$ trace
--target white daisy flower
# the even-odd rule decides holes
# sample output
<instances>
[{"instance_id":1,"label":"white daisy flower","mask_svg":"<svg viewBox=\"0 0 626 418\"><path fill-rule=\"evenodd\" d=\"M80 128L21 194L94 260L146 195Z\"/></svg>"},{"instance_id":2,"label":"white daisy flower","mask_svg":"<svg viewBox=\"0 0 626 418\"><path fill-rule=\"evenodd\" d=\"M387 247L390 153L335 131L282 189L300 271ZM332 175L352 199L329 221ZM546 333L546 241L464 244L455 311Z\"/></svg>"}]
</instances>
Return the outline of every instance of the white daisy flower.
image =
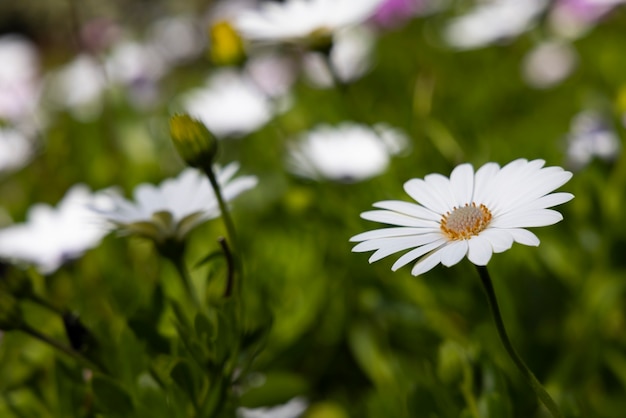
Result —
<instances>
[{"instance_id":1,"label":"white daisy flower","mask_svg":"<svg viewBox=\"0 0 626 418\"><path fill-rule=\"evenodd\" d=\"M382 0L288 0L282 3L270 2L264 2L255 10L247 10L241 13L235 20L235 25L244 38L254 41L273 43L285 43L307 44L324 36L331 36L339 30L362 23L374 13Z\"/></svg>"},{"instance_id":2,"label":"white daisy flower","mask_svg":"<svg viewBox=\"0 0 626 418\"><path fill-rule=\"evenodd\" d=\"M291 144L288 155L287 166L289 170L298 175L317 180L326 179L344 182L353 182L368 179L384 172L388 167L391 156L399 153L407 147L408 140L403 133L384 124L377 124L373 128L350 122L345 122L336 127L328 125L320 125L311 131L304 134L295 142Z\"/></svg>"},{"instance_id":3,"label":"white daisy flower","mask_svg":"<svg viewBox=\"0 0 626 418\"><path fill-rule=\"evenodd\" d=\"M134 192L135 202L130 202L120 196L114 196L113 204L108 208L93 208L123 233L140 235L152 239L158 243L163 243L171 239L182 241L193 228L206 221L220 216L220 212L218 202L206 176L196 169L187 168L176 178L166 180L158 186L143 184L137 186ZM239 167L237 163L232 163L221 169L217 169L216 177L225 201L230 201L243 192L254 187L258 183L255 176L234 177Z\"/></svg>"},{"instance_id":4,"label":"white daisy flower","mask_svg":"<svg viewBox=\"0 0 626 418\"><path fill-rule=\"evenodd\" d=\"M330 64L341 82L351 82L361 77L371 68L373 52L376 39L373 31L362 25L338 33L335 38L334 43L329 55ZM323 88L333 87L335 83L333 75L328 68L329 64L321 53L311 52L304 56L304 73L316 87Z\"/></svg>"},{"instance_id":5,"label":"white daisy flower","mask_svg":"<svg viewBox=\"0 0 626 418\"><path fill-rule=\"evenodd\" d=\"M232 70L221 70L211 75L207 81L206 86L189 92L183 99L183 105L185 112L203 122L210 131L218 137L241 136L254 131L264 125L272 118L274 111L274 106L271 99L264 94L250 79Z\"/></svg>"},{"instance_id":6,"label":"white daisy flower","mask_svg":"<svg viewBox=\"0 0 626 418\"><path fill-rule=\"evenodd\" d=\"M56 208L50 206L46 204L36 204L29 209L26 223L11 226L0 230L0 257L33 265L44 274L52 273L67 261L78 258L87 250L98 245L103 236L107 234L107 228L88 207L106 204L110 198L101 192L91 193L88 187L84 185L75 185L66 194Z\"/></svg>"},{"instance_id":7,"label":"white daisy flower","mask_svg":"<svg viewBox=\"0 0 626 418\"><path fill-rule=\"evenodd\" d=\"M0 174L7 172L16 170L24 166L29 161L33 154L33 142L27 138L27 136L15 129L11 128L4 128L0 127Z\"/></svg>"},{"instance_id":8,"label":"white daisy flower","mask_svg":"<svg viewBox=\"0 0 626 418\"><path fill-rule=\"evenodd\" d=\"M41 89L39 58L38 51L33 43L20 35L14 34L0 36L0 84L0 119L17 122L26 118L31 120L39 105Z\"/></svg>"},{"instance_id":9,"label":"white daisy flower","mask_svg":"<svg viewBox=\"0 0 626 418\"><path fill-rule=\"evenodd\" d=\"M602 115L595 111L587 110L576 115L571 122L571 129L567 139L567 158L570 165L574 169L580 169L589 164L594 157L597 157L608 161L616 159L621 149L621 143L617 134L609 125Z\"/></svg>"},{"instance_id":10,"label":"white daisy flower","mask_svg":"<svg viewBox=\"0 0 626 418\"><path fill-rule=\"evenodd\" d=\"M295 397L287 402L287 403L271 407L247 408L242 407L237 409L237 418L296 418L301 417L308 407L308 403L303 397Z\"/></svg>"},{"instance_id":11,"label":"white daisy flower","mask_svg":"<svg viewBox=\"0 0 626 418\"><path fill-rule=\"evenodd\" d=\"M551 193L571 179L573 174L558 167L543 167L546 161L518 159L501 168L498 164L492 162L484 165L475 172L471 164L461 164L453 170L449 179L439 174L430 174L423 179L411 179L404 184L404 189L417 203L401 201L384 201L375 203L374 207L381 209L362 213L361 218L396 226L361 233L351 238L351 242L360 242L351 251L362 252L376 250L369 259L370 263L395 253L410 249L391 266L394 271L417 259L411 273L416 276L428 271L440 263L448 267L457 263L466 256L475 265L486 265L493 254L507 251L514 242L531 246L539 246L539 238L525 228L551 225L563 219L559 212L547 208L567 202L574 197L569 193Z\"/></svg>"},{"instance_id":12,"label":"white daisy flower","mask_svg":"<svg viewBox=\"0 0 626 418\"><path fill-rule=\"evenodd\" d=\"M539 15L545 8L547 4L547 0L492 0L480 4L466 15L453 19L446 29L445 38L452 46L462 49L477 48L516 37L526 31L532 26Z\"/></svg>"},{"instance_id":13,"label":"white daisy flower","mask_svg":"<svg viewBox=\"0 0 626 418\"><path fill-rule=\"evenodd\" d=\"M548 88L556 85L568 77L572 72L577 64L578 58L576 51L570 43L556 40L542 42L529 52L524 58L522 66L522 74L525 80L530 86L540 89Z\"/></svg>"}]
</instances>

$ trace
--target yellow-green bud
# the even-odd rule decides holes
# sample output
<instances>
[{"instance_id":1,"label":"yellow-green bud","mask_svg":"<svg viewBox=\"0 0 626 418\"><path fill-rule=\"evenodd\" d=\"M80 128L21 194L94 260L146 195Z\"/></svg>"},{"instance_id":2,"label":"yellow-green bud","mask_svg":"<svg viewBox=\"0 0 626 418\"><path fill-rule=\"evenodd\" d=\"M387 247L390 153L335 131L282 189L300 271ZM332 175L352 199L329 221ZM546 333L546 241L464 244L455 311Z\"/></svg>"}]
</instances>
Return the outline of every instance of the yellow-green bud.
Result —
<instances>
[{"instance_id":1,"label":"yellow-green bud","mask_svg":"<svg viewBox=\"0 0 626 418\"><path fill-rule=\"evenodd\" d=\"M213 63L217 65L237 65L241 63L245 60L245 53L243 41L237 32L228 21L219 21L209 28L210 46L210 58Z\"/></svg>"},{"instance_id":2,"label":"yellow-green bud","mask_svg":"<svg viewBox=\"0 0 626 418\"><path fill-rule=\"evenodd\" d=\"M179 154L188 165L198 168L206 168L210 167L217 153L218 141L203 123L185 114L180 115L174 115L170 120L170 131L173 142Z\"/></svg>"},{"instance_id":3,"label":"yellow-green bud","mask_svg":"<svg viewBox=\"0 0 626 418\"><path fill-rule=\"evenodd\" d=\"M308 48L314 51L320 52L325 55L329 55L333 46L333 36L331 31L324 27L320 27L309 34L307 41Z\"/></svg>"}]
</instances>

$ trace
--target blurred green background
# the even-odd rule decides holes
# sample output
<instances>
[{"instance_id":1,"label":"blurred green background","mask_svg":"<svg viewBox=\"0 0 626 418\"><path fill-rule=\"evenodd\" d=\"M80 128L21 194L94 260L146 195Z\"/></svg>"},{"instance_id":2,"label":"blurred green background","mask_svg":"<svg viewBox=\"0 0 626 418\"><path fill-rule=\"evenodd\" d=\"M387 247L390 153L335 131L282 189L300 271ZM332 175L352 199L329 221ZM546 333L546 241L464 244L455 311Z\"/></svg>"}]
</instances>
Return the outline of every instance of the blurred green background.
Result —
<instances>
[{"instance_id":1,"label":"blurred green background","mask_svg":"<svg viewBox=\"0 0 626 418\"><path fill-rule=\"evenodd\" d=\"M513 344L569 417L619 418L626 416L626 228L625 221L626 160L620 151L608 159L594 157L587 164L573 165L566 155L574 117L588 109L601 115L607 128L623 143L626 110L626 9L617 7L577 39L565 40L575 51L577 64L564 80L544 89L530 86L521 73L524 59L533 48L552 37L547 10L535 26L508 41L469 50L455 50L441 36L450 19L471 9L472 1L448 2L447 7L414 17L398 26L377 30L372 69L344 89L316 89L299 76L291 90L293 106L260 129L241 138L221 140L220 164L239 160L242 173L257 175L260 185L237 199L233 211L246 272L243 290L246 304L245 328L267 331L250 371L266 383L239 388L246 406L276 405L302 394L309 402L308 418L373 417L548 417L501 347L474 266L466 260L450 268L439 266L421 277L411 277L409 267L391 273L392 256L370 266L367 254L352 254L348 238L376 226L358 217L377 200L409 200L401 187L406 180L437 172L446 175L459 163L508 162L516 158L541 159L574 171L574 177L562 190L575 194L575 199L559 208L565 219L554 226L533 230L542 241L538 249L519 245L492 258L489 267ZM55 111L40 134L39 150L28 166L0 178L0 205L15 222L24 222L27 210L35 201L56 204L74 183L87 183L94 191L117 184L128 197L139 182L157 183L180 172L184 166L169 141L168 119L180 94L199 85L215 68L205 52L174 68L159 81L159 99L145 107L136 107L121 86L106 91L100 116L81 121L65 110ZM125 388L145 406L133 416L190 416L170 398L160 410L142 390L140 379L154 358L150 339L128 324L151 306L159 282L167 294L182 295L174 269L160 258L149 242L110 234L96 249L35 284L38 291L57 306L70 308L107 345ZM151 21L180 13L198 17L215 5L205 2L129 1L103 2L58 1L1 2L0 31L23 33L39 48L42 75L79 54L75 29L97 17L116 22L133 39L142 40ZM21 333L4 333L0 346L0 417L123 416L90 406L93 401L79 384L81 370L61 354ZM369 124L386 122L410 136L410 150L392 160L386 173L371 179L351 184L300 179L285 171L286 142L320 123L337 123L348 120ZM188 265L219 248L215 238L224 233L219 219L195 229L189 241ZM219 299L224 265L220 262L192 270L197 285L206 283L211 301ZM61 321L35 305L24 303L25 316L42 330L64 339ZM156 326L160 335L171 340L177 334L166 317Z\"/></svg>"}]
</instances>

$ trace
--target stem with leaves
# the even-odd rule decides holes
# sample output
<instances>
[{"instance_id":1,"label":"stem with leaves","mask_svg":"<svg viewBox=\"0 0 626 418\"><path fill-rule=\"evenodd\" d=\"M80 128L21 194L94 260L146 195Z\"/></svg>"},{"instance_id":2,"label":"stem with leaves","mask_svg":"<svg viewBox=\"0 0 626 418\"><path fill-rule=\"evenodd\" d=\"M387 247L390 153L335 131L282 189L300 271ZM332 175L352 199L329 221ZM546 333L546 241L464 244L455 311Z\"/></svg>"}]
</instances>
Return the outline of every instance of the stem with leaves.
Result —
<instances>
[{"instance_id":1,"label":"stem with leaves","mask_svg":"<svg viewBox=\"0 0 626 418\"><path fill-rule=\"evenodd\" d=\"M487 297L488 301L499 336L502 343L509 356L545 406L554 418L564 418L555 402L546 390L517 353L510 341L504 325L491 279L486 266L477 266L477 270Z\"/></svg>"}]
</instances>

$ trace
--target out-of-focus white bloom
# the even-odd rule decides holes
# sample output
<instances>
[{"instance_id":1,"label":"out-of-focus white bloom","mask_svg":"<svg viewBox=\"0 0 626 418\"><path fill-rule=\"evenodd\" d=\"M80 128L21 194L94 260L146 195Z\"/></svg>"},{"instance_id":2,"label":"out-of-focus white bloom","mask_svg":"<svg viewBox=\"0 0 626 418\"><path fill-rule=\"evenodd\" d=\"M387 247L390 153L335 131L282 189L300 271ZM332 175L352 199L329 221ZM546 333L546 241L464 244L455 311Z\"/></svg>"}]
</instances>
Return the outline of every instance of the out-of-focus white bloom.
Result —
<instances>
[{"instance_id":1,"label":"out-of-focus white bloom","mask_svg":"<svg viewBox=\"0 0 626 418\"><path fill-rule=\"evenodd\" d=\"M41 90L41 83L39 73L39 61L37 49L33 43L20 35L9 34L0 37L0 118L14 122L27 118L31 120L38 106Z\"/></svg>"},{"instance_id":2,"label":"out-of-focus white bloom","mask_svg":"<svg viewBox=\"0 0 626 418\"><path fill-rule=\"evenodd\" d=\"M255 10L243 11L235 21L235 25L244 38L254 41L273 43L287 43L308 44L321 36L331 36L340 30L362 23L374 13L382 0L287 0L283 3L269 2L264 2Z\"/></svg>"},{"instance_id":3,"label":"out-of-focus white bloom","mask_svg":"<svg viewBox=\"0 0 626 418\"><path fill-rule=\"evenodd\" d=\"M80 54L67 64L50 75L48 79L48 88L53 102L59 107L66 108L79 120L91 120L98 116L102 110L103 98L107 83L104 69L96 59L86 54Z\"/></svg>"},{"instance_id":4,"label":"out-of-focus white bloom","mask_svg":"<svg viewBox=\"0 0 626 418\"><path fill-rule=\"evenodd\" d=\"M0 230L0 257L36 266L42 273L47 274L54 272L64 263L70 260L78 258L86 251L98 245L100 241L108 231L106 227L87 206L107 205L110 198L101 192L92 193L86 185L75 185L66 194L55 209L47 204L36 204L29 209L26 223L14 225Z\"/></svg>"},{"instance_id":5,"label":"out-of-focus white bloom","mask_svg":"<svg viewBox=\"0 0 626 418\"><path fill-rule=\"evenodd\" d=\"M159 20L153 24L150 30L150 43L156 51L168 65L177 65L194 59L201 55L206 45L206 37L200 28L197 20L190 16L178 16L174 17L169 17Z\"/></svg>"},{"instance_id":6,"label":"out-of-focus white bloom","mask_svg":"<svg viewBox=\"0 0 626 418\"><path fill-rule=\"evenodd\" d=\"M539 239L525 228L552 225L563 219L560 213L548 208L570 201L574 196L569 193L552 193L571 179L572 174L559 167L543 167L546 161L518 159L502 167L495 163L487 163L475 172L471 164L463 164L456 167L449 178L439 174L430 174L423 179L411 179L404 184L404 189L417 203L401 201L383 201L373 204L378 210L361 213L361 218L394 226L365 232L352 237L350 241L359 243L351 250L355 252L375 251L368 261L374 262L395 253L409 250L392 265L393 272L417 259L411 273L416 276L428 271L440 263L448 267L457 264L466 256L474 265L485 266L489 261L493 253L500 253L510 249L514 241L524 245L539 246Z\"/></svg>"},{"instance_id":7,"label":"out-of-focus white bloom","mask_svg":"<svg viewBox=\"0 0 626 418\"><path fill-rule=\"evenodd\" d=\"M547 4L547 0L493 0L477 6L466 15L453 19L445 31L445 37L449 44L457 48L464 49L477 48L516 37L531 28L536 18L545 8Z\"/></svg>"},{"instance_id":8,"label":"out-of-focus white bloom","mask_svg":"<svg viewBox=\"0 0 626 418\"><path fill-rule=\"evenodd\" d=\"M570 131L567 140L567 158L569 163L575 169L580 169L589 163L595 156L605 160L611 160L616 158L621 148L621 144L618 136L609 126L605 119L598 113L594 111L584 111L575 116L572 121Z\"/></svg>"},{"instance_id":9,"label":"out-of-focus white bloom","mask_svg":"<svg viewBox=\"0 0 626 418\"><path fill-rule=\"evenodd\" d=\"M186 94L183 98L183 106L186 112L203 122L212 133L218 137L241 136L254 131L262 126L272 118L275 109L271 99L264 94L249 78L233 70L224 69L212 74L208 79L205 86L194 90Z\"/></svg>"},{"instance_id":10,"label":"out-of-focus white bloom","mask_svg":"<svg viewBox=\"0 0 626 418\"><path fill-rule=\"evenodd\" d=\"M135 201L131 202L117 195L113 195L113 204L108 208L95 208L95 211L114 225L123 233L134 234L152 239L159 244L171 239L182 241L193 228L206 221L220 216L219 204L206 176L196 169L186 168L178 177L166 180L158 186L150 184L142 184L136 187L134 194ZM239 167L237 163L232 163L216 171L216 177L225 201L230 201L243 192L254 187L257 183L256 176L242 176L233 178Z\"/></svg>"},{"instance_id":11,"label":"out-of-focus white bloom","mask_svg":"<svg viewBox=\"0 0 626 418\"><path fill-rule=\"evenodd\" d=\"M237 414L238 418L298 418L305 412L308 406L308 402L302 397L296 397L284 404L272 407L248 408L244 408L242 407L237 409Z\"/></svg>"},{"instance_id":12,"label":"out-of-focus white bloom","mask_svg":"<svg viewBox=\"0 0 626 418\"><path fill-rule=\"evenodd\" d=\"M577 54L574 48L568 42L554 41L550 41L540 44L528 53L524 59L522 66L522 72L525 80L530 86L541 89L551 87L561 82L571 74L577 63Z\"/></svg>"},{"instance_id":13,"label":"out-of-focus white bloom","mask_svg":"<svg viewBox=\"0 0 626 418\"><path fill-rule=\"evenodd\" d=\"M256 86L264 92L268 97L279 98L288 95L291 87L295 81L297 74L296 64L290 57L273 52L258 54L251 57L246 64L246 69L251 78Z\"/></svg>"},{"instance_id":14,"label":"out-of-focus white bloom","mask_svg":"<svg viewBox=\"0 0 626 418\"><path fill-rule=\"evenodd\" d=\"M24 134L13 128L4 128L0 127L0 174L18 169L25 165L30 159L33 153L33 144Z\"/></svg>"},{"instance_id":15,"label":"out-of-focus white bloom","mask_svg":"<svg viewBox=\"0 0 626 418\"><path fill-rule=\"evenodd\" d=\"M618 5L626 3L626 0L559 0L550 12L549 19L551 29L559 36L570 39L575 39L582 36L595 26L597 22Z\"/></svg>"},{"instance_id":16,"label":"out-of-focus white bloom","mask_svg":"<svg viewBox=\"0 0 626 418\"><path fill-rule=\"evenodd\" d=\"M376 38L373 31L364 26L358 26L339 32L336 36L330 54L330 63L341 82L348 82L353 81L364 75L371 66L372 56L374 46ZM311 52L304 57L304 70L306 75L315 86L322 88L328 88L334 86L333 75L329 72L328 64L323 56L319 53Z\"/></svg>"},{"instance_id":17,"label":"out-of-focus white bloom","mask_svg":"<svg viewBox=\"0 0 626 418\"><path fill-rule=\"evenodd\" d=\"M344 122L338 126L320 125L313 130L304 134L295 142L291 144L288 155L287 166L289 170L298 175L317 180L325 179L343 182L354 182L364 180L383 173L389 165L390 157L402 151L407 145L407 138L403 133L384 124L378 124L371 128L367 126L348 122Z\"/></svg>"},{"instance_id":18,"label":"out-of-focus white bloom","mask_svg":"<svg viewBox=\"0 0 626 418\"><path fill-rule=\"evenodd\" d=\"M117 44L112 51L106 62L107 75L112 83L121 85L125 88L132 103L139 106L151 105L158 98L158 88L157 83L167 70L167 66L163 58L152 45L131 41L124 41Z\"/></svg>"}]
</instances>

